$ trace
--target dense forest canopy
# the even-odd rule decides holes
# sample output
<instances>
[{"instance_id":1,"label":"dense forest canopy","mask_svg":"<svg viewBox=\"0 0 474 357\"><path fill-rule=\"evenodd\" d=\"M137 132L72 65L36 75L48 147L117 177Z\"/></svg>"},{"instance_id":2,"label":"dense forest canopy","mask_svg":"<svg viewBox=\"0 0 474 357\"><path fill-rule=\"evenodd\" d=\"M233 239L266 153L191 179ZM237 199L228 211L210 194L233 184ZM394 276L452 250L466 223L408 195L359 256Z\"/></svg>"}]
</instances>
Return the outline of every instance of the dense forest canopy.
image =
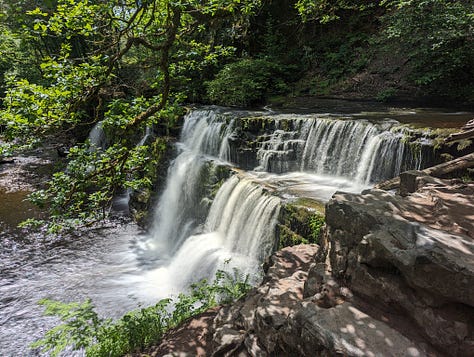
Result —
<instances>
[{"instance_id":1,"label":"dense forest canopy","mask_svg":"<svg viewBox=\"0 0 474 357\"><path fill-rule=\"evenodd\" d=\"M5 156L46 143L67 147L68 159L44 188L34 193L31 198L37 205L49 207L51 218L47 224L52 232L78 224L88 224L107 215L114 195L127 188L151 187L156 164L166 147L166 137L184 112L183 104L193 102L246 106L261 103L268 97L278 95L325 95L351 89L357 78L377 77L382 85L369 89L367 95L384 101L398 95L440 97L465 103L474 102L474 53L473 38L474 6L472 1L427 0L355 1L300 0L296 1L246 0L152 0L138 1L72 0L44 1L22 0L11 2L1 0L0 5L1 52L0 63L0 89L2 98L0 155ZM92 150L86 133L100 121L108 137L108 146L102 150ZM159 135L151 144L136 146L140 136L152 125Z\"/></svg>"}]
</instances>

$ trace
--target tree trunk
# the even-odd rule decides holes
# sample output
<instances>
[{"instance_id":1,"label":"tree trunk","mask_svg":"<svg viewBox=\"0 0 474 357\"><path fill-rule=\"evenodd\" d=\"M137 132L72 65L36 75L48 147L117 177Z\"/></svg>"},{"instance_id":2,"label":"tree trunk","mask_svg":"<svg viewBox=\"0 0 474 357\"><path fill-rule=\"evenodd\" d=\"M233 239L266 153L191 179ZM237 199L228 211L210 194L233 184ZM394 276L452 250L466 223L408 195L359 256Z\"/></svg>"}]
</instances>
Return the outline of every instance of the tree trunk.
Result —
<instances>
[{"instance_id":1,"label":"tree trunk","mask_svg":"<svg viewBox=\"0 0 474 357\"><path fill-rule=\"evenodd\" d=\"M449 137L444 141L449 142L464 139L470 139L474 138L474 129L470 129L465 131L449 135Z\"/></svg>"},{"instance_id":2,"label":"tree trunk","mask_svg":"<svg viewBox=\"0 0 474 357\"><path fill-rule=\"evenodd\" d=\"M474 153L472 153L462 157L419 171L424 174L440 178L446 175L459 170L463 170L469 168L474 167ZM390 180L382 182L374 186L378 189L389 190L398 188L400 184L400 177L396 177Z\"/></svg>"},{"instance_id":3,"label":"tree trunk","mask_svg":"<svg viewBox=\"0 0 474 357\"><path fill-rule=\"evenodd\" d=\"M445 140L445 142L450 142L463 139L469 139L474 138L474 119L473 119L469 121L462 127L460 132L449 135Z\"/></svg>"}]
</instances>

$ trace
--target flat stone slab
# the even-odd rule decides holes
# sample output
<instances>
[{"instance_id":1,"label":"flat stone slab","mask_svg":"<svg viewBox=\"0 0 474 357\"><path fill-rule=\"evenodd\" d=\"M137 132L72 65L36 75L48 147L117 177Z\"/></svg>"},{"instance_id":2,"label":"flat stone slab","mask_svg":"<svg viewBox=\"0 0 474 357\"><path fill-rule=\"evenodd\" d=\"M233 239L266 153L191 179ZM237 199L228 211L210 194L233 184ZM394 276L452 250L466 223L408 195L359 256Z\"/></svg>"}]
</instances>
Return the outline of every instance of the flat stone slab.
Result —
<instances>
[{"instance_id":1,"label":"flat stone slab","mask_svg":"<svg viewBox=\"0 0 474 357\"><path fill-rule=\"evenodd\" d=\"M303 354L309 356L317 351L329 351L330 355L357 356L367 356L371 357L380 356L401 356L418 357L427 355L423 348L418 346L383 322L373 318L359 310L351 304L347 302L332 308L324 309L311 302L303 302L302 307L289 319L286 341L290 346L297 342Z\"/></svg>"}]
</instances>

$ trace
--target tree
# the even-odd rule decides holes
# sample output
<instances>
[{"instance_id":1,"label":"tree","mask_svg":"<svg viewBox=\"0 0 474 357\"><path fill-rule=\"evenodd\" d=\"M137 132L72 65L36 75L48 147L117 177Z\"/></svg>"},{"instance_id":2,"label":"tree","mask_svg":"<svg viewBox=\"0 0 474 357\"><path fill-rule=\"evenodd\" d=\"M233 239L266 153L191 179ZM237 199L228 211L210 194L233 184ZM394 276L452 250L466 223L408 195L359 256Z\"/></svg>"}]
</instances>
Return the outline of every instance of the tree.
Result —
<instances>
[{"instance_id":1,"label":"tree","mask_svg":"<svg viewBox=\"0 0 474 357\"><path fill-rule=\"evenodd\" d=\"M346 0L338 0L334 1L328 0L297 0L295 6L299 13L305 21L316 20L322 23L326 23L340 18L340 13L343 11L362 11L377 6L378 2L361 0L354 1Z\"/></svg>"},{"instance_id":2,"label":"tree","mask_svg":"<svg viewBox=\"0 0 474 357\"><path fill-rule=\"evenodd\" d=\"M136 147L136 134L153 124L172 125L180 114L180 106L188 93L185 88L191 73L190 69L214 65L220 57L232 54L232 36L245 26L246 19L259 5L259 1L243 0L147 0L141 1L60 0L48 2L27 11L27 17L20 17L23 25L6 23L9 28L25 37L41 56L40 71L42 75L37 81L13 75L8 76L6 94L0 124L4 126L3 138L14 144L14 148L22 149L37 145L48 137L73 131L82 126L90 127L92 123L100 121L112 142L107 150L91 151L87 142L71 148L68 165L64 171L56 173L46 189L35 193L32 197L36 203L50 207L53 216L49 226L56 230L66 223L91 222L106 214L114 194L120 189L150 184L149 180L135 174L145 169L148 158L146 149Z\"/></svg>"},{"instance_id":3,"label":"tree","mask_svg":"<svg viewBox=\"0 0 474 357\"><path fill-rule=\"evenodd\" d=\"M428 0L417 0L405 1L400 0L396 1L385 1L384 5L390 9L384 19L384 37L390 52L396 50L405 52L411 71L411 80L416 84L438 94L444 95L447 90L459 97L471 95L474 88L473 76L474 60L474 21L474 3L470 1Z\"/></svg>"},{"instance_id":4,"label":"tree","mask_svg":"<svg viewBox=\"0 0 474 357\"><path fill-rule=\"evenodd\" d=\"M474 3L468 0L455 1L451 0L391 0L371 1L359 0L355 1L341 0L334 1L322 0L297 0L296 7L303 21L318 21L325 24L342 18L346 19L358 13L366 13L370 10L378 8L377 19L381 21L381 26L375 23L373 27L380 27L380 31L374 35L372 41L375 46L386 49L385 56L390 56L394 53L402 53L406 59L403 65L409 71L409 76L405 75L412 84L422 89L429 95L445 96L447 92L452 97L471 100L474 87L473 79L474 55L473 35Z\"/></svg>"}]
</instances>

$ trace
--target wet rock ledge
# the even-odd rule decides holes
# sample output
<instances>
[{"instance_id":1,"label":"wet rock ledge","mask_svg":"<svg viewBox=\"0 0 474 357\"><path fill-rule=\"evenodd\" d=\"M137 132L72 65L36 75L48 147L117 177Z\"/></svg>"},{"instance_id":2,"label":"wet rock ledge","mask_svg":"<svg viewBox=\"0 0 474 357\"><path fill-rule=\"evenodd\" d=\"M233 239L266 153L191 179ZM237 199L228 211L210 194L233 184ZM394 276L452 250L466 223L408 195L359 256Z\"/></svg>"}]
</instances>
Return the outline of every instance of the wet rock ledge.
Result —
<instances>
[{"instance_id":1,"label":"wet rock ledge","mask_svg":"<svg viewBox=\"0 0 474 357\"><path fill-rule=\"evenodd\" d=\"M274 254L267 263L265 280L243 300L232 305L222 307L190 321L178 330L171 331L160 346L147 351L148 355L203 356L473 356L474 350L474 184L423 177L418 180L418 190L406 196L402 196L380 190L369 190L360 195L338 192L326 206L326 228L319 247L315 245L302 245L286 248Z\"/></svg>"}]
</instances>

